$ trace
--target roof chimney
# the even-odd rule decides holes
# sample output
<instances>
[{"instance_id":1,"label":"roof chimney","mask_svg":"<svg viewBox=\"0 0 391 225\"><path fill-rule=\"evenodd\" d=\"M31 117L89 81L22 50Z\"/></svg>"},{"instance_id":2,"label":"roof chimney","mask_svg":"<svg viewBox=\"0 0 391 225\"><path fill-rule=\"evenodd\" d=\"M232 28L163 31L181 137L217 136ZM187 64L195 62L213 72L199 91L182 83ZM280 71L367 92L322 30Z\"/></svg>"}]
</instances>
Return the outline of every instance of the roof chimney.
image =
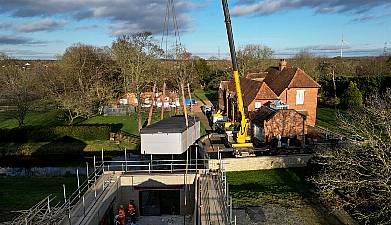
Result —
<instances>
[{"instance_id":1,"label":"roof chimney","mask_svg":"<svg viewBox=\"0 0 391 225\"><path fill-rule=\"evenodd\" d=\"M286 66L287 68L287 61L284 59L280 59L279 66L279 70L282 71Z\"/></svg>"}]
</instances>

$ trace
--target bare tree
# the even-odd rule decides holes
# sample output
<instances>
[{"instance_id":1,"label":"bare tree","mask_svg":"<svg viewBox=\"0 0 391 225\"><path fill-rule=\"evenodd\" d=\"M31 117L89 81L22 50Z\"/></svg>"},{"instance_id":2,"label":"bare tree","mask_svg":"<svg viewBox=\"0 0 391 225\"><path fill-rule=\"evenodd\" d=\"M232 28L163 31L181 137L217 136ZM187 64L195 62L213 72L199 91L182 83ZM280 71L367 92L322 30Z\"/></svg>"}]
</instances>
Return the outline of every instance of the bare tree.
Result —
<instances>
[{"instance_id":1,"label":"bare tree","mask_svg":"<svg viewBox=\"0 0 391 225\"><path fill-rule=\"evenodd\" d=\"M266 69L261 67L265 66L270 66L270 60L272 57L274 52L273 51L270 47L262 45L256 44L249 44L237 50L237 55L240 73L244 76L249 72L254 71L258 72L259 71ZM266 61L265 65L262 65L262 61L265 61L266 59Z\"/></svg>"},{"instance_id":2,"label":"bare tree","mask_svg":"<svg viewBox=\"0 0 391 225\"><path fill-rule=\"evenodd\" d=\"M318 175L312 178L313 183L318 187L325 202L337 207L341 207L347 210L358 220L363 224L391 224L391 113L390 109L391 103L391 93L389 90L384 97L372 96L367 101L367 105L364 109L352 111L342 116L340 114L341 128L347 131L351 139L350 142L333 151L320 151L317 156L315 162L322 166L322 168Z\"/></svg>"},{"instance_id":3,"label":"bare tree","mask_svg":"<svg viewBox=\"0 0 391 225\"><path fill-rule=\"evenodd\" d=\"M26 124L24 123L27 113L31 111L33 107L40 99L41 95L37 87L37 76L32 70L24 68L20 66L9 64L7 64L0 67L0 87L1 91L0 94L0 98L3 103L11 106L15 106L16 111L12 111L8 114L18 120L18 127L22 127Z\"/></svg>"},{"instance_id":4,"label":"bare tree","mask_svg":"<svg viewBox=\"0 0 391 225\"><path fill-rule=\"evenodd\" d=\"M110 53L107 49L103 49L88 45L78 44L67 49L55 67L49 68L42 72L50 98L59 104L62 108L66 110L69 120L69 124L72 124L76 118L83 117L87 117L99 113L103 106L112 101L116 96L116 92L115 87L118 81L118 74L116 74L112 66L113 62Z\"/></svg>"},{"instance_id":5,"label":"bare tree","mask_svg":"<svg viewBox=\"0 0 391 225\"><path fill-rule=\"evenodd\" d=\"M124 88L125 92L131 92L135 93L138 102L137 106L138 128L141 129L142 125L141 104L142 104L141 94L145 89L146 85L148 85L151 77L156 75L152 69L152 65L156 63L162 52L158 45L155 43L150 32L144 32L130 35L126 35L119 38L112 44L112 48L124 79Z\"/></svg>"},{"instance_id":6,"label":"bare tree","mask_svg":"<svg viewBox=\"0 0 391 225\"><path fill-rule=\"evenodd\" d=\"M293 57L291 65L292 66L298 67L303 70L314 79L318 80L320 75L319 72L318 65L319 67L319 58L317 57L313 54L305 50L302 50Z\"/></svg>"}]
</instances>

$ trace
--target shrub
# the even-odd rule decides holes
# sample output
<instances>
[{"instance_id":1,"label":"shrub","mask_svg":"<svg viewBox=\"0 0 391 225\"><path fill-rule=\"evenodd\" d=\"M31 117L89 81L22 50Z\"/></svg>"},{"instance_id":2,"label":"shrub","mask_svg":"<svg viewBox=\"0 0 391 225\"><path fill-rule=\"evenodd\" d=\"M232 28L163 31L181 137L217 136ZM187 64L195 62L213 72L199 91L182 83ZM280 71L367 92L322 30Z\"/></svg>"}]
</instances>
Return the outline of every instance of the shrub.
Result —
<instances>
[{"instance_id":1,"label":"shrub","mask_svg":"<svg viewBox=\"0 0 391 225\"><path fill-rule=\"evenodd\" d=\"M341 103L343 107L348 108L356 109L358 108L362 108L363 104L363 100L362 95L356 84L354 82L350 81L349 85L342 97L342 99Z\"/></svg>"},{"instance_id":2,"label":"shrub","mask_svg":"<svg viewBox=\"0 0 391 225\"><path fill-rule=\"evenodd\" d=\"M19 143L30 142L39 142L52 141L66 136L85 141L92 140L105 140L109 139L109 134L112 129L110 125L83 125L81 126L62 126L54 127L38 128L30 127L10 129L0 129L0 142L15 142Z\"/></svg>"}]
</instances>

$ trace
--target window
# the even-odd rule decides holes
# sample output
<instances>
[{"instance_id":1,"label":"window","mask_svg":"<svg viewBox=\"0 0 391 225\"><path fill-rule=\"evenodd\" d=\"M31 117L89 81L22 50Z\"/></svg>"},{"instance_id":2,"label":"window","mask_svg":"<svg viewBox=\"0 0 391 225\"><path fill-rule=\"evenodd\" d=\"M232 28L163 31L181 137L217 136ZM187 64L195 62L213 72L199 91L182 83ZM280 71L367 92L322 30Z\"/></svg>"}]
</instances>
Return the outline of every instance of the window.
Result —
<instances>
[{"instance_id":1,"label":"window","mask_svg":"<svg viewBox=\"0 0 391 225\"><path fill-rule=\"evenodd\" d=\"M296 105L303 105L304 103L304 90L297 90L296 93Z\"/></svg>"},{"instance_id":2,"label":"window","mask_svg":"<svg viewBox=\"0 0 391 225\"><path fill-rule=\"evenodd\" d=\"M258 109L262 107L262 103L260 102L255 102L255 109Z\"/></svg>"}]
</instances>

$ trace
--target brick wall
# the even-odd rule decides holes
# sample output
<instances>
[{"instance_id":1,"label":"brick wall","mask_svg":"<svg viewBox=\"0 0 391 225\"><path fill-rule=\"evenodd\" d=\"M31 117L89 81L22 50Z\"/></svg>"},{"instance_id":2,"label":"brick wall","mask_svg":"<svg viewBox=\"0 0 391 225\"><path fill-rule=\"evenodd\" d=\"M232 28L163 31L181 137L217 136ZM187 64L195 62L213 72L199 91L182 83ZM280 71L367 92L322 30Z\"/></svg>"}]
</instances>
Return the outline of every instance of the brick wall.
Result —
<instances>
[{"instance_id":1,"label":"brick wall","mask_svg":"<svg viewBox=\"0 0 391 225\"><path fill-rule=\"evenodd\" d=\"M307 120L307 124L312 126L315 125L316 119L317 102L318 88L290 88L286 90L280 95L281 100L289 105L289 109L294 109L298 111L307 111L308 115ZM296 105L296 91L298 90L304 90L304 104L302 105Z\"/></svg>"},{"instance_id":2,"label":"brick wall","mask_svg":"<svg viewBox=\"0 0 391 225\"><path fill-rule=\"evenodd\" d=\"M279 135L282 137L296 137L300 140L306 134L306 130L305 121L303 116L297 112L293 110L279 110L273 117L267 121L265 121L264 128L264 140L269 141L274 137Z\"/></svg>"}]
</instances>

